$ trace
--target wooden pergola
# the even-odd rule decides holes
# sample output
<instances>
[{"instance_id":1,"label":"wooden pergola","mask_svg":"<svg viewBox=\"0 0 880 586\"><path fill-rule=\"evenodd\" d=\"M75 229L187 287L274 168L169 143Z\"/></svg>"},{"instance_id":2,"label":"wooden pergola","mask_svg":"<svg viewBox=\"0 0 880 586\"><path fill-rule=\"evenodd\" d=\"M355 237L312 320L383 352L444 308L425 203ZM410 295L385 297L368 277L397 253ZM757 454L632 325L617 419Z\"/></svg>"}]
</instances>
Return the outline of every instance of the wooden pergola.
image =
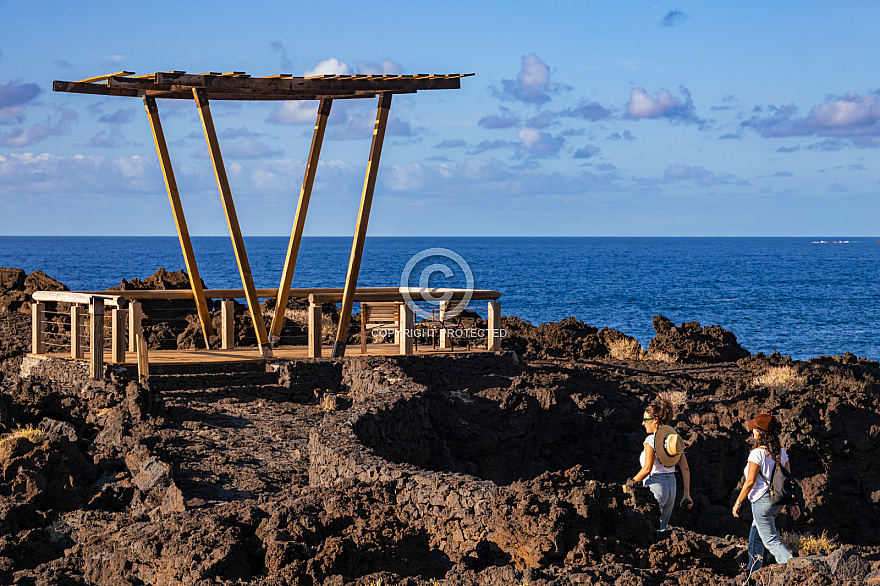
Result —
<instances>
[{"instance_id":1,"label":"wooden pergola","mask_svg":"<svg viewBox=\"0 0 880 586\"><path fill-rule=\"evenodd\" d=\"M123 71L76 81L54 81L53 91L112 96L142 97L149 118L187 270L207 348L214 333L158 111L156 99L194 99L200 115L246 298L261 354L270 357L272 341L280 337L286 307L327 122L334 99L378 98L378 108L343 295L340 321L332 353L333 357L344 355L348 331L384 136L393 94L413 94L421 90L460 89L460 79L474 74L358 75L331 75L300 77L284 74L262 77L252 77L241 72L190 74L180 71L159 72L143 75ZM209 106L209 100L319 100L317 118L276 302L276 311L268 333L260 313L259 302Z\"/></svg>"}]
</instances>

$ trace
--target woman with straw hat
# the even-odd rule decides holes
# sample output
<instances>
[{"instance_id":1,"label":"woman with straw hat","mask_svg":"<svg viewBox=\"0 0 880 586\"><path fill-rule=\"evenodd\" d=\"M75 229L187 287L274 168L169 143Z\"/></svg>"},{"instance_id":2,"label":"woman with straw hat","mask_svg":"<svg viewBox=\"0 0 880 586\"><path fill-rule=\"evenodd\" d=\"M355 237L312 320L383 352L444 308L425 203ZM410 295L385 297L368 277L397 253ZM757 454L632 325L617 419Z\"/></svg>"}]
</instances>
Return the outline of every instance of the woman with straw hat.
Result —
<instances>
[{"instance_id":1,"label":"woman with straw hat","mask_svg":"<svg viewBox=\"0 0 880 586\"><path fill-rule=\"evenodd\" d=\"M762 559L765 547L770 550L777 562L781 564L787 563L792 556L777 534L775 518L783 509L785 505L771 503L770 484L774 465L780 465L790 472L790 465L786 450L782 448L778 433L779 424L777 418L769 413L760 413L747 424L752 433L756 446L750 452L744 474L746 479L737 498L732 510L734 516L739 517L740 507L746 498L750 500L753 516L748 545L749 561L747 569L750 575L762 567ZM791 506L791 512L795 521L800 515L799 506Z\"/></svg>"},{"instance_id":2,"label":"woman with straw hat","mask_svg":"<svg viewBox=\"0 0 880 586\"><path fill-rule=\"evenodd\" d=\"M680 467L683 479L684 492L682 507L692 508L692 501L690 494L690 473L682 439L668 423L672 416L672 407L668 400L662 398L645 408L642 422L648 435L643 444L643 451L640 457L641 469L632 480L643 481L658 501L661 511L659 532L666 531L674 506L677 490L674 472L676 465Z\"/></svg>"}]
</instances>

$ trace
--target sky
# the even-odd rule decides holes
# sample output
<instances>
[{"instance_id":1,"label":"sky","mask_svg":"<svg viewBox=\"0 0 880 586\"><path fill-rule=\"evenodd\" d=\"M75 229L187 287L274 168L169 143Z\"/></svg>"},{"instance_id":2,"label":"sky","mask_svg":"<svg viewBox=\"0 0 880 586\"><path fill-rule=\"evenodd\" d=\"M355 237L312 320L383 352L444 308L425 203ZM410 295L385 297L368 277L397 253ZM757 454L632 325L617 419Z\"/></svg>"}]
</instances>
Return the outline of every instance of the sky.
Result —
<instances>
[{"instance_id":1,"label":"sky","mask_svg":"<svg viewBox=\"0 0 880 586\"><path fill-rule=\"evenodd\" d=\"M880 82L878 71L880 2L623 2L607 0L311 2L62 2L0 0L0 235L174 235L175 228L142 100L52 92L52 80L72 81L119 71L247 72L252 75L347 73L475 73L455 89L394 96L368 232L372 236L875 236L880 203ZM315 120L317 102L213 102L211 108L244 235L290 235ZM334 102L304 233L315 236L353 235L378 101L366 99ZM159 108L191 234L228 235L197 109L192 101L159 100Z\"/></svg>"}]
</instances>

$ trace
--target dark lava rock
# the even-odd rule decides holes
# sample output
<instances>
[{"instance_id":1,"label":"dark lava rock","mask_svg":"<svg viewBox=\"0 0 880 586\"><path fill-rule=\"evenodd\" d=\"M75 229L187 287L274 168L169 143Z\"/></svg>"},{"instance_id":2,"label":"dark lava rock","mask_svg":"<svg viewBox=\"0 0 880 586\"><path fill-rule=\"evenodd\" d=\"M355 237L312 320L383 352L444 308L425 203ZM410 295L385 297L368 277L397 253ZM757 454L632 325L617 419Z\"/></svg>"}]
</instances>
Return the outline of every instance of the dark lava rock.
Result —
<instances>
[{"instance_id":1,"label":"dark lava rock","mask_svg":"<svg viewBox=\"0 0 880 586\"><path fill-rule=\"evenodd\" d=\"M22 269L0 267L0 313L10 311L14 312L29 313L32 294L36 291L67 291L67 287L39 270L27 275Z\"/></svg>"},{"instance_id":2,"label":"dark lava rock","mask_svg":"<svg viewBox=\"0 0 880 586\"><path fill-rule=\"evenodd\" d=\"M677 327L665 317L658 315L653 317L653 326L657 334L649 343L649 353L665 353L680 363L709 363L732 362L746 357L751 354L739 345L733 333L716 325L703 327L697 322L686 322Z\"/></svg>"},{"instance_id":3,"label":"dark lava rock","mask_svg":"<svg viewBox=\"0 0 880 586\"><path fill-rule=\"evenodd\" d=\"M549 360L555 359L568 360L585 360L610 356L609 344L621 339L630 337L618 331L605 328L601 329L588 325L572 316L558 322L548 322L537 327L517 317L506 316L501 319L501 327L507 330L507 336L503 340L503 346L528 359Z\"/></svg>"}]
</instances>

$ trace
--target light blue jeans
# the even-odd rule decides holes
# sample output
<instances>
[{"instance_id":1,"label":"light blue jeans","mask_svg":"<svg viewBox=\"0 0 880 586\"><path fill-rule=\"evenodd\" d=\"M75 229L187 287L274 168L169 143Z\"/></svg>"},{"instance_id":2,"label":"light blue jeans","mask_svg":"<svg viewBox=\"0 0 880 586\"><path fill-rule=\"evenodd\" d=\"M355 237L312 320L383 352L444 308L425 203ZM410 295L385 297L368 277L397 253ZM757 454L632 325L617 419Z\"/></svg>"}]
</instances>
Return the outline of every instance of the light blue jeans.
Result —
<instances>
[{"instance_id":1,"label":"light blue jeans","mask_svg":"<svg viewBox=\"0 0 880 586\"><path fill-rule=\"evenodd\" d=\"M765 495L751 503L753 518L748 544L749 561L748 568L749 573L756 571L762 567L762 560L765 548L769 549L778 563L783 564L793 557L789 551L779 538L775 523L775 518L785 506L771 504L769 490Z\"/></svg>"},{"instance_id":2,"label":"light blue jeans","mask_svg":"<svg viewBox=\"0 0 880 586\"><path fill-rule=\"evenodd\" d=\"M675 473L651 473L643 482L644 486L648 487L657 500L661 510L660 525L659 531L665 531L672 514L677 491Z\"/></svg>"}]
</instances>

